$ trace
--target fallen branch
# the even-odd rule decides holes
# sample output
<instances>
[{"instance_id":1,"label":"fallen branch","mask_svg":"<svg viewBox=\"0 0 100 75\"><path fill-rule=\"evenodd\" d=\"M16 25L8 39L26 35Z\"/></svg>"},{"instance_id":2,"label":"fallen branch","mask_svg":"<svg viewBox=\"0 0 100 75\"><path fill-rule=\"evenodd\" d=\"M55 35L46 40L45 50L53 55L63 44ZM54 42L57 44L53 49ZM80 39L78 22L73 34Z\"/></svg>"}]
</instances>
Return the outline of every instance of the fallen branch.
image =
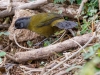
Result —
<instances>
[{"instance_id":1,"label":"fallen branch","mask_svg":"<svg viewBox=\"0 0 100 75\"><path fill-rule=\"evenodd\" d=\"M70 40L66 40L66 41L58 43L54 45L50 45L46 47L37 49L34 49L30 51L23 52L19 52L14 55L14 59L15 58L17 62L22 62L30 60L42 59L46 57L48 57L54 54L54 52L60 52L73 48L78 47L78 45L74 42ZM86 35L78 36L77 36L73 38L71 38L79 43L79 44L84 45L92 36L92 34L84 34Z\"/></svg>"},{"instance_id":2,"label":"fallen branch","mask_svg":"<svg viewBox=\"0 0 100 75\"><path fill-rule=\"evenodd\" d=\"M1 25L0 23L0 29L4 29L2 28L8 29L10 25L8 24L3 24Z\"/></svg>"},{"instance_id":3,"label":"fallen branch","mask_svg":"<svg viewBox=\"0 0 100 75\"><path fill-rule=\"evenodd\" d=\"M17 7L11 9L13 10L10 12L7 10L1 11L0 13L0 17L3 18L4 17L13 15L15 10L20 9L33 9L42 5L48 2L46 1L48 0L38 0L28 3L26 3Z\"/></svg>"},{"instance_id":4,"label":"fallen branch","mask_svg":"<svg viewBox=\"0 0 100 75\"><path fill-rule=\"evenodd\" d=\"M7 9L7 7L9 3L7 2L0 2L0 9L4 9L2 10ZM12 7L14 7L12 8L17 7L21 5L26 4L23 2L12 2Z\"/></svg>"},{"instance_id":5,"label":"fallen branch","mask_svg":"<svg viewBox=\"0 0 100 75\"><path fill-rule=\"evenodd\" d=\"M0 18L2 18L13 15L14 13L14 7L10 13L8 10L4 10L0 12Z\"/></svg>"}]
</instances>

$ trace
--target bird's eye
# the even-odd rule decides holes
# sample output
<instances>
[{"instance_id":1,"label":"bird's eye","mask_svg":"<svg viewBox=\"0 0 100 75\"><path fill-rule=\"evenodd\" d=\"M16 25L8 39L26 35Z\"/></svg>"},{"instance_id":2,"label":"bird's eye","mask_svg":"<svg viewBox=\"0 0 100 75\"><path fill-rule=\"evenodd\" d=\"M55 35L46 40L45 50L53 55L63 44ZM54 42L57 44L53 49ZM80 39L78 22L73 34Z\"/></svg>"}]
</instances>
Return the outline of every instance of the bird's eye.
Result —
<instances>
[{"instance_id":1,"label":"bird's eye","mask_svg":"<svg viewBox=\"0 0 100 75\"><path fill-rule=\"evenodd\" d=\"M23 28L24 26L23 22L22 24L21 22L20 27Z\"/></svg>"}]
</instances>

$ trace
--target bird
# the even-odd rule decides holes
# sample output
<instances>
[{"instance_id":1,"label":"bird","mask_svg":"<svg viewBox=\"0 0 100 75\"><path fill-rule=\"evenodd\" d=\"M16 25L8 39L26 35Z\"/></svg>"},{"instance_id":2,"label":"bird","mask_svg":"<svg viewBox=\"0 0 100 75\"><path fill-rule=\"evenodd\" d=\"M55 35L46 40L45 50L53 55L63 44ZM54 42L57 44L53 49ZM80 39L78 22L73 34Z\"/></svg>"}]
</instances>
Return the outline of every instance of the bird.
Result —
<instances>
[{"instance_id":1,"label":"bird","mask_svg":"<svg viewBox=\"0 0 100 75\"><path fill-rule=\"evenodd\" d=\"M15 21L15 29L28 29L39 34L48 38L49 37L54 34L54 33L60 29L63 29L71 31L71 29L75 27L76 25L77 27L77 23L73 21L69 21L65 20L63 16L61 14L53 13L39 13L32 16L26 17L24 17L20 18ZM72 32L71 33L74 35Z\"/></svg>"}]
</instances>

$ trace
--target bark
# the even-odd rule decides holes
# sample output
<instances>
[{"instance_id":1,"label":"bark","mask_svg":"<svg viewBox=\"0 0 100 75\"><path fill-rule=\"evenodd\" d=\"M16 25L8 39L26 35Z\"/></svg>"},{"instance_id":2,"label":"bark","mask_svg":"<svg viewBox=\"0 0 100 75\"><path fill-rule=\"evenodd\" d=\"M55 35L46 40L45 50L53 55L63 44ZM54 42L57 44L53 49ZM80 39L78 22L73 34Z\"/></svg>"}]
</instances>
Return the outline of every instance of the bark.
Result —
<instances>
[{"instance_id":1,"label":"bark","mask_svg":"<svg viewBox=\"0 0 100 75\"><path fill-rule=\"evenodd\" d=\"M49 46L37 49L34 49L29 51L23 52L19 52L14 55L14 59L15 58L17 62L24 62L30 60L43 59L50 56L54 54L54 52L58 52L67 51L72 48L78 47L78 45L74 42L70 40L64 40L66 41L62 42L52 45L49 45ZM91 38L92 34L88 33L90 34L86 34L81 36L77 36L73 38L70 39L73 39L75 42L76 40L79 44L83 45Z\"/></svg>"}]
</instances>

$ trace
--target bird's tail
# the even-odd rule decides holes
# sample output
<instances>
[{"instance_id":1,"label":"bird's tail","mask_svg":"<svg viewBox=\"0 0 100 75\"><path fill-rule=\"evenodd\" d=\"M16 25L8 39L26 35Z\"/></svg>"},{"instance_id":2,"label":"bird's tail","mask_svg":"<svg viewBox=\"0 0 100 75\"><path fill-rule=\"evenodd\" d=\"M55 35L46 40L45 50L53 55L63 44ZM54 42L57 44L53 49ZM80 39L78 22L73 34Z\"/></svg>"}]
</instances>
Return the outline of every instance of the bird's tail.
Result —
<instances>
[{"instance_id":1,"label":"bird's tail","mask_svg":"<svg viewBox=\"0 0 100 75\"><path fill-rule=\"evenodd\" d=\"M71 29L75 27L76 25L77 27L77 23L73 21L61 21L63 22L59 22L56 26L61 29L67 29L65 30L70 29Z\"/></svg>"},{"instance_id":2,"label":"bird's tail","mask_svg":"<svg viewBox=\"0 0 100 75\"><path fill-rule=\"evenodd\" d=\"M56 26L61 29L69 30L74 37L75 35L76 34L72 31L72 27L73 29L76 25L77 27L77 23L72 21L61 21L63 22L59 22Z\"/></svg>"}]
</instances>

